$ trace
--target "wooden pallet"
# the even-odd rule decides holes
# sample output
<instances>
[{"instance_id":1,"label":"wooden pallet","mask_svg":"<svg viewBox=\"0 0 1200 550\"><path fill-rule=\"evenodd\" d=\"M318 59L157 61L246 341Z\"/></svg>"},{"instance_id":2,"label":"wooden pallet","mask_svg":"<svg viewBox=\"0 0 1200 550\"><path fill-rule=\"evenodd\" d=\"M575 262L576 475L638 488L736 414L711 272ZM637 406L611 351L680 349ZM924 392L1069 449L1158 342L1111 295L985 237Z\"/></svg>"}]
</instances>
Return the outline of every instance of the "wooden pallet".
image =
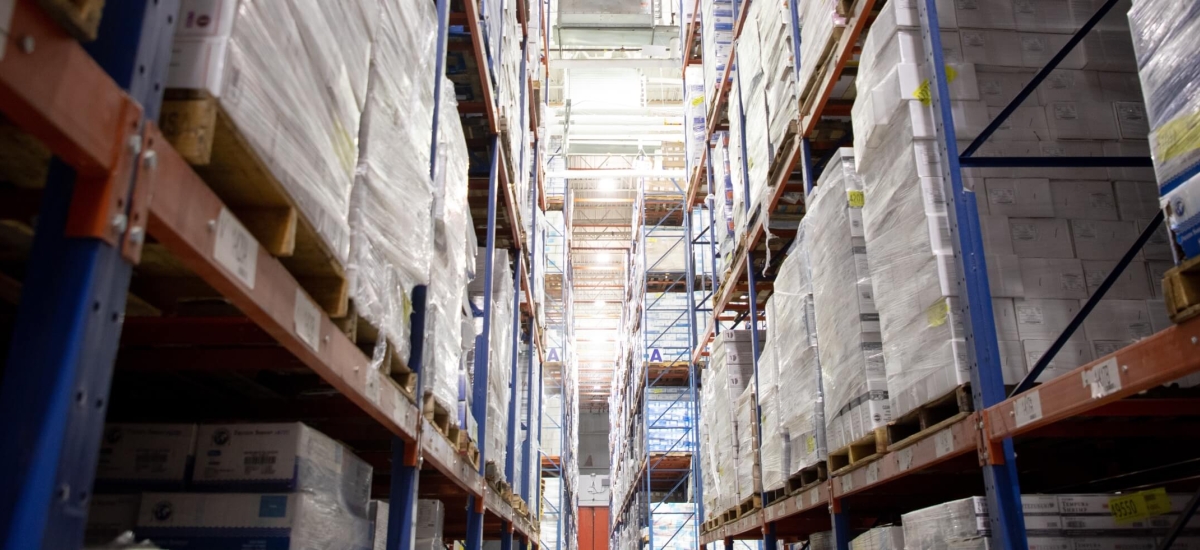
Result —
<instances>
[{"instance_id":1,"label":"wooden pallet","mask_svg":"<svg viewBox=\"0 0 1200 550\"><path fill-rule=\"evenodd\" d=\"M769 185L780 180L780 173L786 170L791 171L793 167L789 161L790 153L799 139L799 120L792 120L788 125L779 143L772 166L769 168L767 181ZM763 204L761 206L765 207L770 205Z\"/></svg>"},{"instance_id":2,"label":"wooden pallet","mask_svg":"<svg viewBox=\"0 0 1200 550\"><path fill-rule=\"evenodd\" d=\"M789 492L787 488L786 481L784 485L777 489L765 491L764 493L765 497L764 502L764 506L769 506L788 496Z\"/></svg>"},{"instance_id":3,"label":"wooden pallet","mask_svg":"<svg viewBox=\"0 0 1200 550\"><path fill-rule=\"evenodd\" d=\"M828 468L826 462L818 462L818 463L802 469L788 478L785 486L789 495L795 494L804 491L816 484L828 480Z\"/></svg>"},{"instance_id":4,"label":"wooden pallet","mask_svg":"<svg viewBox=\"0 0 1200 550\"><path fill-rule=\"evenodd\" d=\"M762 509L763 504L761 495L755 494L742 501L737 508L737 517L734 519L740 519L757 511Z\"/></svg>"},{"instance_id":5,"label":"wooden pallet","mask_svg":"<svg viewBox=\"0 0 1200 550\"><path fill-rule=\"evenodd\" d=\"M409 367L400 347L389 338L381 339L381 331L373 322L360 314L354 300L350 298L346 316L332 320L351 341L355 343L381 372L388 374L402 394L415 404L416 396L417 375Z\"/></svg>"},{"instance_id":6,"label":"wooden pallet","mask_svg":"<svg viewBox=\"0 0 1200 550\"><path fill-rule=\"evenodd\" d=\"M724 525L734 521L738 519L738 514L739 506L734 507L729 509L722 513L719 517L720 520L719 525Z\"/></svg>"},{"instance_id":7,"label":"wooden pallet","mask_svg":"<svg viewBox=\"0 0 1200 550\"><path fill-rule=\"evenodd\" d=\"M837 60L837 46L846 27L834 27L828 39L821 49L817 58L818 60L808 82L801 83L800 104L800 115L805 116L812 113L817 97L820 93L820 84L825 81L826 75L834 71Z\"/></svg>"},{"instance_id":8,"label":"wooden pallet","mask_svg":"<svg viewBox=\"0 0 1200 550\"><path fill-rule=\"evenodd\" d=\"M478 448L474 442L468 440L467 445L459 447L459 454L472 465L473 469L477 469L479 464L480 452Z\"/></svg>"},{"instance_id":9,"label":"wooden pallet","mask_svg":"<svg viewBox=\"0 0 1200 550\"><path fill-rule=\"evenodd\" d=\"M1166 273L1162 282L1168 313L1172 321L1178 324L1200 315L1200 258L1193 258L1170 270Z\"/></svg>"},{"instance_id":10,"label":"wooden pallet","mask_svg":"<svg viewBox=\"0 0 1200 550\"><path fill-rule=\"evenodd\" d=\"M71 34L78 40L86 42L96 39L105 3L105 0L37 0L38 5Z\"/></svg>"},{"instance_id":11,"label":"wooden pallet","mask_svg":"<svg viewBox=\"0 0 1200 550\"><path fill-rule=\"evenodd\" d=\"M973 412L973 404L969 384L963 384L890 422L886 427L887 433L888 451L894 451L912 444L967 416Z\"/></svg>"},{"instance_id":12,"label":"wooden pallet","mask_svg":"<svg viewBox=\"0 0 1200 550\"><path fill-rule=\"evenodd\" d=\"M861 438L844 447L829 453L828 460L828 471L835 475L852 470L882 455L887 449L887 440L886 427L877 428Z\"/></svg>"},{"instance_id":13,"label":"wooden pallet","mask_svg":"<svg viewBox=\"0 0 1200 550\"><path fill-rule=\"evenodd\" d=\"M346 317L349 306L349 283L340 256L318 233L314 224L303 216L297 202L236 126L217 99L203 92L170 89L163 103L160 124L164 135L266 250L279 259L315 302L333 318Z\"/></svg>"},{"instance_id":14,"label":"wooden pallet","mask_svg":"<svg viewBox=\"0 0 1200 550\"><path fill-rule=\"evenodd\" d=\"M450 427L455 419L455 415L451 413L449 409L442 404L430 393L426 393L423 397L422 408L423 415L434 427L438 432L448 439L450 439Z\"/></svg>"}]
</instances>

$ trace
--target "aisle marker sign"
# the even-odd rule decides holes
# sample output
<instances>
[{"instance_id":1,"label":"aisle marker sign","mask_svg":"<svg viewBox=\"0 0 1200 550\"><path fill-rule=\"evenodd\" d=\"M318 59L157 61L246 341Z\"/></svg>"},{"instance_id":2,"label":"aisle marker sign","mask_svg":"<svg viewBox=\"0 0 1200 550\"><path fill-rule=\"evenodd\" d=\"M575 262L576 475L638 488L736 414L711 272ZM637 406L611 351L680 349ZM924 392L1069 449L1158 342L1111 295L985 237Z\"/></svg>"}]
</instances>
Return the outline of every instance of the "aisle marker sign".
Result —
<instances>
[{"instance_id":1,"label":"aisle marker sign","mask_svg":"<svg viewBox=\"0 0 1200 550\"><path fill-rule=\"evenodd\" d=\"M255 284L258 243L245 227L236 218L227 208L222 207L216 222L213 258L247 287L253 291Z\"/></svg>"},{"instance_id":2,"label":"aisle marker sign","mask_svg":"<svg viewBox=\"0 0 1200 550\"><path fill-rule=\"evenodd\" d=\"M561 361L559 352L557 348L550 348L547 355L546 360L548 362L557 362Z\"/></svg>"},{"instance_id":3,"label":"aisle marker sign","mask_svg":"<svg viewBox=\"0 0 1200 550\"><path fill-rule=\"evenodd\" d=\"M308 297L303 290L297 287L295 294L294 317L294 328L297 336L309 346L313 351L319 351L321 314L316 305Z\"/></svg>"},{"instance_id":4,"label":"aisle marker sign","mask_svg":"<svg viewBox=\"0 0 1200 550\"><path fill-rule=\"evenodd\" d=\"M663 362L662 353L661 355L661 350L657 348L652 348L648 362Z\"/></svg>"},{"instance_id":5,"label":"aisle marker sign","mask_svg":"<svg viewBox=\"0 0 1200 550\"><path fill-rule=\"evenodd\" d=\"M1162 487L1109 498L1109 511L1117 523L1130 523L1146 519L1150 517L1169 513L1171 505L1170 500L1164 488Z\"/></svg>"}]
</instances>

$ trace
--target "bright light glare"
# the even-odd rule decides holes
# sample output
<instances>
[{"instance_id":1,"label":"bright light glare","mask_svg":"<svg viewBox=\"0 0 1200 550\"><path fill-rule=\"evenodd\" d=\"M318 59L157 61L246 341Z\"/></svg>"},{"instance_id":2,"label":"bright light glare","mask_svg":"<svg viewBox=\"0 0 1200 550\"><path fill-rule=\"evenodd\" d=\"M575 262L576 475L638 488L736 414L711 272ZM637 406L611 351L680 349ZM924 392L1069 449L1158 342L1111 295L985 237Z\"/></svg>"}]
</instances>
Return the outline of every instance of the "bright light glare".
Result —
<instances>
[{"instance_id":1,"label":"bright light glare","mask_svg":"<svg viewBox=\"0 0 1200 550\"><path fill-rule=\"evenodd\" d=\"M604 300L597 300L594 302L594 306L598 308L603 307L607 304Z\"/></svg>"},{"instance_id":2,"label":"bright light glare","mask_svg":"<svg viewBox=\"0 0 1200 550\"><path fill-rule=\"evenodd\" d=\"M602 253L597 254L596 258L598 262L603 263L607 263L613 260L609 253L602 252Z\"/></svg>"},{"instance_id":3,"label":"bright light glare","mask_svg":"<svg viewBox=\"0 0 1200 550\"><path fill-rule=\"evenodd\" d=\"M598 189L605 191L613 191L617 189L618 184L616 180L611 178L605 178L598 181Z\"/></svg>"}]
</instances>

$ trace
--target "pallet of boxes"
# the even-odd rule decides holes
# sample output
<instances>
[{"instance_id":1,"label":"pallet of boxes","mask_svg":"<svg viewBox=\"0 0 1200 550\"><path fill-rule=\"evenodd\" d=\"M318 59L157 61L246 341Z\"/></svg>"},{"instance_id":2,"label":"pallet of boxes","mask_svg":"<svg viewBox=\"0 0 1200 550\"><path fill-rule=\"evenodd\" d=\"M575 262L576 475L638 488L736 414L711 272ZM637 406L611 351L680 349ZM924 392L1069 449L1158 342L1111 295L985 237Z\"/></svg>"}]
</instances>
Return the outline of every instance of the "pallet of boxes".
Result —
<instances>
[{"instance_id":1,"label":"pallet of boxes","mask_svg":"<svg viewBox=\"0 0 1200 550\"><path fill-rule=\"evenodd\" d=\"M126 532L164 548L206 548L219 547L300 549L318 545L343 548L372 548L373 537L386 537L386 521L381 531L378 519L387 517L370 498L373 469L342 444L302 423L270 424L107 424L86 533L87 544L101 545Z\"/></svg>"},{"instance_id":2,"label":"pallet of boxes","mask_svg":"<svg viewBox=\"0 0 1200 550\"><path fill-rule=\"evenodd\" d=\"M709 517L704 518L710 529L727 523L761 506L761 476L758 464L757 434L754 426L758 420L753 387L754 365L750 330L724 330L715 338L709 366L704 372L701 408L701 459L703 463L705 509ZM760 333L761 340L765 342L765 333Z\"/></svg>"},{"instance_id":3,"label":"pallet of boxes","mask_svg":"<svg viewBox=\"0 0 1200 550\"><path fill-rule=\"evenodd\" d=\"M863 190L850 201L858 203L886 370L885 402L896 427L887 444L906 444L970 412L968 364L950 216L931 103L921 87L933 75L926 66L916 9L893 1L885 4L864 44L856 81L858 94L853 107L855 173ZM1033 367L1159 211L1153 170L1133 168L1004 168L964 169L964 186L975 193L1004 383L1017 384ZM1148 155L1147 128L1128 25L1119 3L978 151L975 156L1037 157L1142 156ZM1078 2L1061 11L1045 11L1041 4L990 0L958 4L939 13L948 73L954 75L948 87L956 134L964 148L1098 8L1100 2ZM1169 326L1157 281L1172 264L1166 234L1160 230L1138 254L1097 307L1037 380L1044 382ZM838 414L834 389L827 383L830 416ZM818 293L818 325L824 306ZM830 431L830 449L838 447Z\"/></svg>"}]
</instances>

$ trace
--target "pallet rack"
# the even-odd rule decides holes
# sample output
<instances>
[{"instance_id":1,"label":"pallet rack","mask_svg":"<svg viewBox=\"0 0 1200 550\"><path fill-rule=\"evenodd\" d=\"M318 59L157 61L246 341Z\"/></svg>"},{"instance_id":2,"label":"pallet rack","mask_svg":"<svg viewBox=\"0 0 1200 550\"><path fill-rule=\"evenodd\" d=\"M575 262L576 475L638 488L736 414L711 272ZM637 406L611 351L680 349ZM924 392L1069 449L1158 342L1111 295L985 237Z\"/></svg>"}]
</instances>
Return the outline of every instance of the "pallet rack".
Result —
<instances>
[{"instance_id":1,"label":"pallet rack","mask_svg":"<svg viewBox=\"0 0 1200 550\"><path fill-rule=\"evenodd\" d=\"M674 542L682 529L690 529L692 537L698 537L702 503L687 495L700 495L700 454L686 448L698 449L699 441L695 423L698 416L697 381L687 359L695 342L695 319L697 283L703 288L711 288L711 278L696 275L693 254L699 239L693 236L691 220L693 213L683 200L683 189L674 181L675 192L656 191L648 197L644 180L639 186L634 204L635 254L642 269L633 273L627 287L631 294L627 301L633 309L626 317L642 328L642 341L632 345L632 354L618 365L627 373L624 417L618 420L630 438L639 438L642 450L630 471L620 474L636 480L625 493L612 495L613 518L610 530L613 547L617 547L620 530L647 528L646 544L648 548L666 547ZM672 392L674 399L663 399L666 409L685 407L691 419L685 426L662 422L666 411L654 416L650 409L651 396L661 392ZM656 541L654 532L655 516L683 516L683 525L664 540ZM651 434L665 432L682 432L666 450L650 450ZM662 271L658 264L672 252L682 252L685 264L683 271ZM673 499L691 500L694 508L689 513L660 510L663 503ZM687 346L660 342L664 333L681 330L687 332ZM648 331L651 314L664 315L672 320L658 326L663 333L653 338ZM668 248L659 259L649 255L648 239L663 240ZM674 307L662 301L666 296L684 296L685 307Z\"/></svg>"},{"instance_id":2,"label":"pallet rack","mask_svg":"<svg viewBox=\"0 0 1200 550\"><path fill-rule=\"evenodd\" d=\"M1002 548L1016 550L1027 548L1020 501L1022 479L1032 491L1084 485L1096 491L1110 491L1157 481L1153 478L1109 480L1083 457L1095 446L1103 445L1111 460L1127 471L1196 456L1161 442L1181 433L1195 433L1200 406L1194 396L1180 397L1157 387L1200 370L1200 319L1191 319L1030 389L1037 376L1162 221L1160 216L1145 231L1053 347L1014 392L1007 394L1002 382L974 194L962 188L962 167L1146 167L1150 159L1126 157L984 158L971 155L1117 2L1109 0L1063 47L971 145L959 154L949 102L948 85L938 26L935 0L917 1L927 60L935 73L929 95L937 121L937 141L943 160L943 177L951 186L951 238L955 249L969 357L974 412L946 422L850 470L766 504L763 510L702 533L701 544L722 544L732 550L734 540L759 540L769 549L781 538L802 538L814 532L832 530L838 550L848 550L852 529L868 528L882 518L898 518L898 513L973 494L987 494L993 536ZM860 0L834 48L831 64L815 85L818 93L810 113L800 112L797 160L787 159L773 196L761 208L770 212L784 194L801 184L806 195L811 192L824 160L816 160L812 151L837 148L814 134L826 117L847 116L846 106L829 98L870 21L876 0ZM729 276L713 298L713 319L693 349L692 364L701 365L714 334L726 323L756 325L772 284L759 278L779 261L776 255L770 265L754 263L765 247L763 216L752 212L746 236L736 249ZM686 201L697 202L702 181L712 184L711 161L703 158L699 166L690 167ZM698 22L694 19L685 30L684 65L707 62L692 53ZM1114 441L1148 441L1159 442L1153 453L1121 451ZM706 143L719 121L710 113ZM798 1L788 2L794 18L798 12ZM743 116L730 105L729 116ZM798 168L799 181L787 177ZM736 47L726 65L736 60ZM755 359L760 348L755 338Z\"/></svg>"},{"instance_id":3,"label":"pallet rack","mask_svg":"<svg viewBox=\"0 0 1200 550\"><path fill-rule=\"evenodd\" d=\"M319 377L326 399L259 406L249 400L215 404L198 414L260 420L306 420L355 446L385 480L374 491L391 495L387 548L410 548L417 496L431 495L447 502L446 537L466 540L468 548L479 549L484 538L500 540L503 548L539 546L537 525L484 483L484 456L474 468L401 390L369 367L369 359L329 316L314 307L295 277L246 233L249 254L232 266L214 258L214 244L223 225L240 226L221 200L170 145L156 126L179 1L145 0L107 4L96 41L82 46L31 0L17 0L9 20L0 21L8 47L0 59L0 110L19 135L55 154L36 215L36 228L20 292L11 351L7 361L0 410L9 435L0 454L9 475L0 486L0 538L5 549L72 548L81 545L105 413L118 411L107 402L119 344L161 343L222 360L208 362L205 368L235 376L265 357ZM168 253L245 314L246 318L125 318L126 298L134 267L151 245ZM499 137L487 63L478 63L488 100L482 106L492 131L490 176L471 184L485 193L487 225L479 231L490 257L497 244L497 210L507 212L513 247L528 251L540 243L522 234ZM473 2L464 2L464 13L452 13L450 0L438 0L438 85L440 89L451 20L466 26L476 56L482 62L484 37ZM540 275L526 254L519 254L514 311L530 313L526 331L539 356L542 350L531 281ZM421 373L424 311L423 288L414 292L411 372ZM488 331L477 340L476 406L483 404L487 383ZM195 411L160 400L155 421L178 415L197 420ZM528 503L537 492L524 482L515 491ZM255 282L247 285L232 269L252 274ZM161 355L153 368L172 370L166 357ZM484 273L490 305L492 265ZM508 436L509 457L515 457L513 429ZM531 427L532 407L526 406L523 423ZM493 322L489 306L483 312L484 325ZM544 199L530 196L535 214ZM462 103L460 113L469 114L477 107ZM525 92L534 89L527 72ZM529 388L535 386L531 361ZM476 438L483 442L485 422Z\"/></svg>"}]
</instances>

